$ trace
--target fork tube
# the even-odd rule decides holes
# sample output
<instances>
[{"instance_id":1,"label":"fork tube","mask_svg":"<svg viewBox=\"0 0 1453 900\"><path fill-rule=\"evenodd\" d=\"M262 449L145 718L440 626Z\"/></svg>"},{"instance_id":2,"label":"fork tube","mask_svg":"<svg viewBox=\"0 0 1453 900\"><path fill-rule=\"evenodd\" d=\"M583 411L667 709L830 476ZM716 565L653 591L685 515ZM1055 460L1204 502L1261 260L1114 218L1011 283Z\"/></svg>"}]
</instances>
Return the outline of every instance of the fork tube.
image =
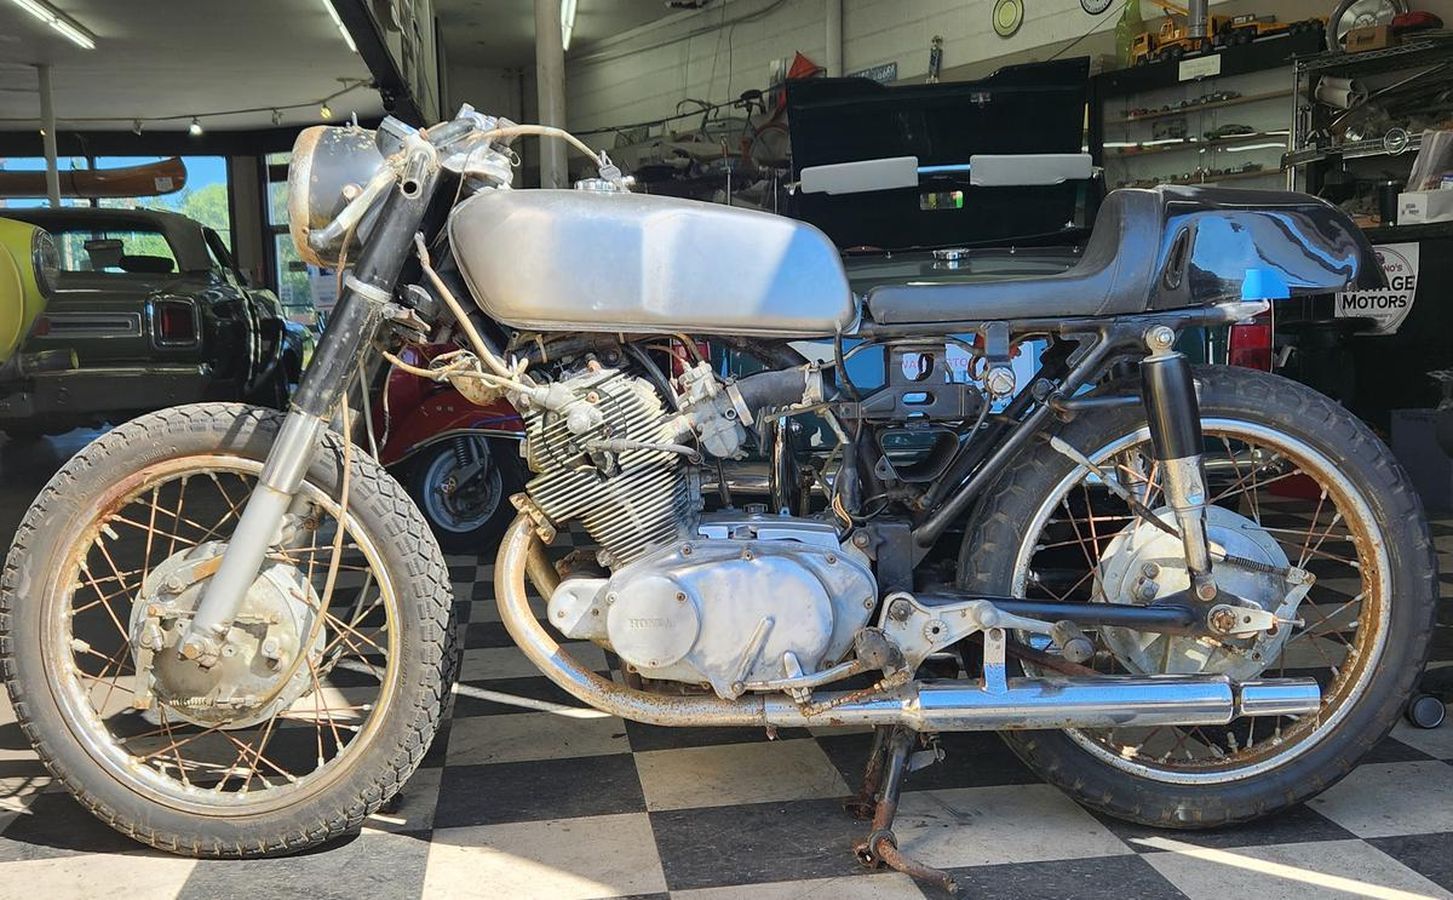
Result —
<instances>
[{"instance_id":1,"label":"fork tube","mask_svg":"<svg viewBox=\"0 0 1453 900\"><path fill-rule=\"evenodd\" d=\"M345 397L391 297L437 183L439 170L431 166L410 195L395 187L386 196L378 220L344 286L314 358L302 380L254 490L231 537L218 570L208 584L179 652L205 666L216 663L224 639L247 591L256 578L270 547L278 541L286 514L312 462L336 404Z\"/></svg>"},{"instance_id":2,"label":"fork tube","mask_svg":"<svg viewBox=\"0 0 1453 900\"><path fill-rule=\"evenodd\" d=\"M1211 563L1205 525L1206 489L1203 462L1203 439L1198 401L1190 364L1184 355L1173 350L1175 335L1167 326L1151 328L1145 339L1151 353L1140 364L1143 400L1147 414L1153 453L1161 468L1164 496L1174 515L1182 540L1189 573L1197 597L1204 601L1215 599L1216 589L1211 577Z\"/></svg>"}]
</instances>

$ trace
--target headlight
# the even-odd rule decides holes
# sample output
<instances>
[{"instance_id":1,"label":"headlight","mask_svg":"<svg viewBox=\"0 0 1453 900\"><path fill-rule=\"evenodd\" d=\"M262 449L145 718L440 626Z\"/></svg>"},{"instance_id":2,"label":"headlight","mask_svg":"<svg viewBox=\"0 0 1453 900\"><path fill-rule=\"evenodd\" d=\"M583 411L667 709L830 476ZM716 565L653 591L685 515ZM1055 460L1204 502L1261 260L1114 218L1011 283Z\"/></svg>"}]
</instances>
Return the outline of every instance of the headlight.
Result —
<instances>
[{"instance_id":1,"label":"headlight","mask_svg":"<svg viewBox=\"0 0 1453 900\"><path fill-rule=\"evenodd\" d=\"M295 141L290 162L288 186L288 213L290 233L295 247L302 258L314 265L336 267L343 249L342 240L321 249L311 245L309 239L313 232L322 230L335 219L347 203L360 192L385 163L377 147L374 131L354 127L316 126L303 130ZM365 238L377 214L369 213L355 230L355 247Z\"/></svg>"},{"instance_id":2,"label":"headlight","mask_svg":"<svg viewBox=\"0 0 1453 900\"><path fill-rule=\"evenodd\" d=\"M56 289L59 269L59 253L52 238L44 229L37 228L32 237L31 255L37 288L43 297L50 298Z\"/></svg>"}]
</instances>

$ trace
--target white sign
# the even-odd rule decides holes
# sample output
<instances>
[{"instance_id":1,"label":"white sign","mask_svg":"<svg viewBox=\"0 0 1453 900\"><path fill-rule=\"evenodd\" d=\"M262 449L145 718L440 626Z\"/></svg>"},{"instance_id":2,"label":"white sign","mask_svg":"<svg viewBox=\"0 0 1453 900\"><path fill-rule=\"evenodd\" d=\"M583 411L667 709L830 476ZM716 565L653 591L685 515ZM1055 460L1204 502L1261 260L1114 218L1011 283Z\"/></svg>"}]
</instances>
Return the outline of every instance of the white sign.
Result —
<instances>
[{"instance_id":1,"label":"white sign","mask_svg":"<svg viewBox=\"0 0 1453 900\"><path fill-rule=\"evenodd\" d=\"M1220 75L1221 69L1221 57L1218 52L1180 61L1178 69L1178 81L1185 81Z\"/></svg>"},{"instance_id":2,"label":"white sign","mask_svg":"<svg viewBox=\"0 0 1453 900\"><path fill-rule=\"evenodd\" d=\"M1394 334L1410 312L1414 302L1419 261L1419 243L1414 242L1374 246L1389 285L1387 289L1338 293L1335 298L1335 316L1340 317L1367 317L1377 322L1372 334Z\"/></svg>"}]
</instances>

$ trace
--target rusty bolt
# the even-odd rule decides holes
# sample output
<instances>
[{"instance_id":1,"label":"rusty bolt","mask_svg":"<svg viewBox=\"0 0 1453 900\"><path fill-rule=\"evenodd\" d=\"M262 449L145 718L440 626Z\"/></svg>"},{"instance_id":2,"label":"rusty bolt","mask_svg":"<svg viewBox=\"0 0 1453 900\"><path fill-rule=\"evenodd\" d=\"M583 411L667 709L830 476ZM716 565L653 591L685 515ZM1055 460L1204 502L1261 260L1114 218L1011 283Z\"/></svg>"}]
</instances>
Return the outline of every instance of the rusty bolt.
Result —
<instances>
[{"instance_id":1,"label":"rusty bolt","mask_svg":"<svg viewBox=\"0 0 1453 900\"><path fill-rule=\"evenodd\" d=\"M588 403L595 404L599 402L600 398L599 392L594 391L589 391L586 396L585 399Z\"/></svg>"},{"instance_id":2,"label":"rusty bolt","mask_svg":"<svg viewBox=\"0 0 1453 900\"><path fill-rule=\"evenodd\" d=\"M868 535L862 531L853 536L852 542L857 548L864 549L868 547L870 540Z\"/></svg>"},{"instance_id":3,"label":"rusty bolt","mask_svg":"<svg viewBox=\"0 0 1453 900\"><path fill-rule=\"evenodd\" d=\"M1217 596L1217 587L1212 583L1206 582L1196 586L1195 592L1197 597L1203 601L1211 601Z\"/></svg>"},{"instance_id":4,"label":"rusty bolt","mask_svg":"<svg viewBox=\"0 0 1453 900\"><path fill-rule=\"evenodd\" d=\"M687 595L683 592L679 591L675 593L675 598L678 603L684 603L687 599Z\"/></svg>"},{"instance_id":5,"label":"rusty bolt","mask_svg":"<svg viewBox=\"0 0 1453 900\"><path fill-rule=\"evenodd\" d=\"M189 660L195 660L201 655L202 649L199 643L195 641L188 641L182 645L179 652L182 657Z\"/></svg>"},{"instance_id":6,"label":"rusty bolt","mask_svg":"<svg viewBox=\"0 0 1453 900\"><path fill-rule=\"evenodd\" d=\"M689 556L693 552L691 544L684 544L681 549L681 555L685 556Z\"/></svg>"},{"instance_id":7,"label":"rusty bolt","mask_svg":"<svg viewBox=\"0 0 1453 900\"><path fill-rule=\"evenodd\" d=\"M1222 633L1228 633L1235 627L1236 621L1236 616L1230 609L1218 609L1212 612L1208 620L1208 624L1216 631Z\"/></svg>"},{"instance_id":8,"label":"rusty bolt","mask_svg":"<svg viewBox=\"0 0 1453 900\"><path fill-rule=\"evenodd\" d=\"M830 553L826 555L826 561L829 565L833 565L837 563L837 555Z\"/></svg>"},{"instance_id":9,"label":"rusty bolt","mask_svg":"<svg viewBox=\"0 0 1453 900\"><path fill-rule=\"evenodd\" d=\"M911 614L912 610L912 606L907 600L899 599L890 606L889 613L890 618L900 622L907 620Z\"/></svg>"},{"instance_id":10,"label":"rusty bolt","mask_svg":"<svg viewBox=\"0 0 1453 900\"><path fill-rule=\"evenodd\" d=\"M1142 572L1145 577L1149 579L1154 579L1159 576L1160 570L1159 565L1153 562L1146 562L1142 568Z\"/></svg>"}]
</instances>

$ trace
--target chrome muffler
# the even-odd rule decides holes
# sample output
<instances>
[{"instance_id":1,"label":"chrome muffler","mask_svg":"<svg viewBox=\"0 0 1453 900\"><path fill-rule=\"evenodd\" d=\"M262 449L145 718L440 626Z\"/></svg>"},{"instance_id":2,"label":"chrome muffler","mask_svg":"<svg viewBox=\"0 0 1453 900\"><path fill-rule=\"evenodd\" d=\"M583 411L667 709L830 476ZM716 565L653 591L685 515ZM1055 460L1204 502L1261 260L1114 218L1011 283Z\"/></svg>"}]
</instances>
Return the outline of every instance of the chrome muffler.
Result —
<instances>
[{"instance_id":1,"label":"chrome muffler","mask_svg":"<svg viewBox=\"0 0 1453 900\"><path fill-rule=\"evenodd\" d=\"M1005 690L991 691L972 681L923 681L865 699L850 699L848 694L817 695L810 706L801 706L784 697L756 695L727 700L712 696L669 696L638 691L598 675L564 652L531 610L526 587L527 576L542 596L549 597L559 581L529 518L521 514L506 533L496 561L495 590L502 621L518 647L541 672L573 696L592 707L625 719L663 726L773 726L902 725L921 732L1182 725L1219 725L1250 715L1302 715L1320 708L1320 689L1313 679L1272 679L1235 685L1224 676L1059 676L1008 679Z\"/></svg>"}]
</instances>

